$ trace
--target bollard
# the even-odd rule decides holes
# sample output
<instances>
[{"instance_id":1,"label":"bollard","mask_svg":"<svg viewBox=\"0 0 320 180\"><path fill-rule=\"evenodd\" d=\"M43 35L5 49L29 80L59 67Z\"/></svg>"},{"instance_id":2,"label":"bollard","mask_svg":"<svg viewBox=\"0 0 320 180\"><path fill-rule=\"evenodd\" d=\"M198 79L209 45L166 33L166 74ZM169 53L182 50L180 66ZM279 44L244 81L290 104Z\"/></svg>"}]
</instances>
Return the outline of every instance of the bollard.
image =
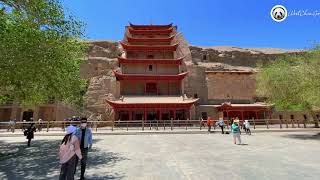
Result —
<instances>
[{"instance_id":1,"label":"bollard","mask_svg":"<svg viewBox=\"0 0 320 180\"><path fill-rule=\"evenodd\" d=\"M171 130L173 130L173 118L171 118Z\"/></svg>"}]
</instances>

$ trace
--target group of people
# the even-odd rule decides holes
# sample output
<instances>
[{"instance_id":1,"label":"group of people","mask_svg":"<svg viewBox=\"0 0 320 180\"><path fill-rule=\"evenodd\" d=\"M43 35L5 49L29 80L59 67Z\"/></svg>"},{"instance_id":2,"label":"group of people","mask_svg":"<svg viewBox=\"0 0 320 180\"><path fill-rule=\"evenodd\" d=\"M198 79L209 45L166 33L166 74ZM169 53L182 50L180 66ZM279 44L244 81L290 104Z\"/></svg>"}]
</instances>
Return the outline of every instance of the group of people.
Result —
<instances>
[{"instance_id":1,"label":"group of people","mask_svg":"<svg viewBox=\"0 0 320 180\"><path fill-rule=\"evenodd\" d=\"M240 122L239 118L232 118L230 122L231 126L231 132L233 135L234 144L237 144L236 138L237 139L239 144L241 144L241 136L240 138L241 132ZM242 127L245 131L245 133L251 135L250 124L251 123L247 120L245 120L242 125ZM224 134L225 134L224 130L225 124L223 119L221 118L219 118L216 124L217 125L221 128L221 133ZM211 132L211 125L212 127L211 117L209 116L208 115L207 120L208 132ZM226 134L229 134L229 132L226 132Z\"/></svg>"},{"instance_id":2,"label":"group of people","mask_svg":"<svg viewBox=\"0 0 320 180\"><path fill-rule=\"evenodd\" d=\"M92 147L93 142L92 139L92 134L91 129L87 127L87 118L81 118L80 123L81 121L80 128L74 125L70 125L67 127L66 134L63 139L60 146L59 152L59 156L61 165L61 169L60 173L59 180L73 180L76 172L76 169L79 159L81 163L81 172L80 179L83 180L86 178L84 176L87 162L88 152Z\"/></svg>"}]
</instances>

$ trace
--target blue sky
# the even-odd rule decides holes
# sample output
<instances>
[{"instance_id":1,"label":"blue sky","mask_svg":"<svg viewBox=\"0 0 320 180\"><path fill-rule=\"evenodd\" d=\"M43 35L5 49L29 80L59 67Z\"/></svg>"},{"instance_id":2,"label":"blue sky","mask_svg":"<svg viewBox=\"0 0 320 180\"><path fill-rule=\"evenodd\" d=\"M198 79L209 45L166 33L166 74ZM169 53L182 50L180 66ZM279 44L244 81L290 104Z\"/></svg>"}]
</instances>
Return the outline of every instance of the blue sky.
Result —
<instances>
[{"instance_id":1,"label":"blue sky","mask_svg":"<svg viewBox=\"0 0 320 180\"><path fill-rule=\"evenodd\" d=\"M293 10L308 10L308 12L320 11L320 1L316 0L228 0L63 0L63 4L67 11L71 13L79 19L86 23L86 38L96 40L122 40L124 33L124 26L131 22L134 24L164 24L173 23L178 26L178 31L182 32L185 38L191 45L208 46L227 46L250 47L267 47L292 49L303 48L310 48L316 43L320 43L320 14L317 16L290 16L282 22L276 22L271 19L270 15L270 11L273 6L279 4L285 6L289 13Z\"/></svg>"}]
</instances>

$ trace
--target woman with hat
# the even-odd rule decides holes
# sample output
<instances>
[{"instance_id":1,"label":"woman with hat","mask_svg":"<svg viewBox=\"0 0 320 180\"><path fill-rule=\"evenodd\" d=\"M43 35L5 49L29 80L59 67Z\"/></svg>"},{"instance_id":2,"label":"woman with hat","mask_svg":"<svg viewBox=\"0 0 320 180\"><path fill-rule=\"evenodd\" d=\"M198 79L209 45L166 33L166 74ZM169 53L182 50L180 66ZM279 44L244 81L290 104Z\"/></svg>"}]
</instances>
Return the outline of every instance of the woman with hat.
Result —
<instances>
[{"instance_id":1,"label":"woman with hat","mask_svg":"<svg viewBox=\"0 0 320 180\"><path fill-rule=\"evenodd\" d=\"M77 128L71 125L67 127L67 132L61 143L59 152L59 156L61 165L61 170L59 180L73 180L74 178L74 171L76 163L76 156L80 159L82 159L82 155L81 155L79 139L74 135L73 135L76 129Z\"/></svg>"},{"instance_id":2,"label":"woman with hat","mask_svg":"<svg viewBox=\"0 0 320 180\"><path fill-rule=\"evenodd\" d=\"M234 144L236 144L236 139L238 139L240 145L241 143L241 138L240 136L241 132L238 124L239 122L239 120L235 119L231 127L232 132L234 141Z\"/></svg>"}]
</instances>

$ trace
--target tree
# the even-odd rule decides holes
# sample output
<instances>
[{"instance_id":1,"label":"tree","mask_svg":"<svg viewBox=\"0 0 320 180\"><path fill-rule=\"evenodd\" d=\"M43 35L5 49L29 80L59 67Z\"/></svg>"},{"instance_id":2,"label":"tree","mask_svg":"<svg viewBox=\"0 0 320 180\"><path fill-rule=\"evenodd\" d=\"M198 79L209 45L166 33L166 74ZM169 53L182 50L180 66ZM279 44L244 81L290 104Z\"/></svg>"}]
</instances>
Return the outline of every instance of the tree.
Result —
<instances>
[{"instance_id":1,"label":"tree","mask_svg":"<svg viewBox=\"0 0 320 180\"><path fill-rule=\"evenodd\" d=\"M64 11L61 4L58 0L0 0L0 101L4 102L10 99L21 103L28 106L44 103L51 97L72 104L81 104L82 96L85 87L85 83L81 80L79 71L81 62L84 58L86 50L86 43L81 40L83 33L83 24L77 20L72 16L67 16Z\"/></svg>"},{"instance_id":2,"label":"tree","mask_svg":"<svg viewBox=\"0 0 320 180\"><path fill-rule=\"evenodd\" d=\"M273 104L277 110L297 110L306 111L310 113L315 121L316 127L319 127L317 118L314 110L320 108L320 47L316 47L308 51L279 57L274 61L264 66L260 66L257 78L257 94L260 96L266 97L268 102Z\"/></svg>"}]
</instances>

